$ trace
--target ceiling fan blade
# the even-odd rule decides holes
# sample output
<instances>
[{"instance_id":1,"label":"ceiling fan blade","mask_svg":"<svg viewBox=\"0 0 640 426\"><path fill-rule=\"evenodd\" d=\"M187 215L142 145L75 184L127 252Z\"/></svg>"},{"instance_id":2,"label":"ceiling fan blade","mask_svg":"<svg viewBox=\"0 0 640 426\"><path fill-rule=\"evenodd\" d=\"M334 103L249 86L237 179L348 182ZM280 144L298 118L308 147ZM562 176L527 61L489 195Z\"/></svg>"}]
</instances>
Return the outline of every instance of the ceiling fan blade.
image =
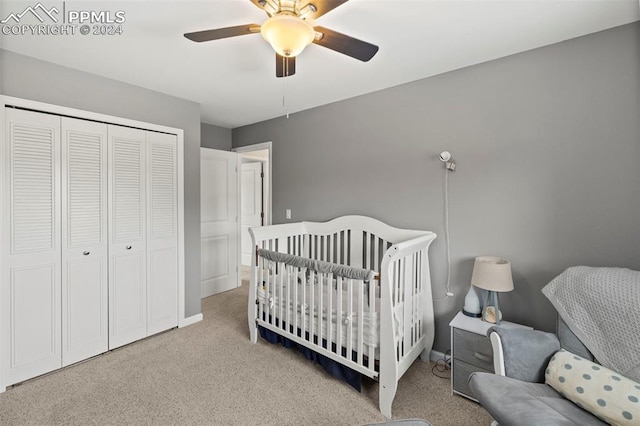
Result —
<instances>
[{"instance_id":1,"label":"ceiling fan blade","mask_svg":"<svg viewBox=\"0 0 640 426\"><path fill-rule=\"evenodd\" d=\"M276 77L286 77L291 76L295 74L295 68L296 62L295 57L285 57L280 55L276 53Z\"/></svg>"},{"instance_id":2,"label":"ceiling fan blade","mask_svg":"<svg viewBox=\"0 0 640 426\"><path fill-rule=\"evenodd\" d=\"M313 28L316 32L316 37L313 42L314 43L354 58L366 62L370 60L377 52L379 48L377 46L334 31L323 27L317 26ZM318 38L318 32L322 36Z\"/></svg>"},{"instance_id":3,"label":"ceiling fan blade","mask_svg":"<svg viewBox=\"0 0 640 426\"><path fill-rule=\"evenodd\" d=\"M202 42L226 38L250 34L259 33L260 31L260 25L256 24L246 24L244 25L208 30L207 30L183 34L186 38L195 42Z\"/></svg>"},{"instance_id":4,"label":"ceiling fan blade","mask_svg":"<svg viewBox=\"0 0 640 426\"><path fill-rule=\"evenodd\" d=\"M305 19L316 19L348 1L349 0L309 0L308 4L315 6L316 12L311 12L305 16ZM304 5L303 7L300 9L304 9Z\"/></svg>"}]
</instances>

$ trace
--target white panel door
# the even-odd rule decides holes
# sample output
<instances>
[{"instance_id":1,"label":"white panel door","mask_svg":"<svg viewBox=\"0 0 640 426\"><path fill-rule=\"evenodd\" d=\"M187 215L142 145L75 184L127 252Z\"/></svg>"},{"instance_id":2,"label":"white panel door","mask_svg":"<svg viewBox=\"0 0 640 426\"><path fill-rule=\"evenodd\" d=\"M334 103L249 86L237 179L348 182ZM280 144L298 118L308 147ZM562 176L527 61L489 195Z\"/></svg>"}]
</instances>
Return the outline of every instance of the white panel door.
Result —
<instances>
[{"instance_id":1,"label":"white panel door","mask_svg":"<svg viewBox=\"0 0 640 426\"><path fill-rule=\"evenodd\" d=\"M109 215L109 349L115 348L147 336L147 296L146 273L146 208L145 175L146 131L118 126L108 125L109 185L108 193Z\"/></svg>"},{"instance_id":2,"label":"white panel door","mask_svg":"<svg viewBox=\"0 0 640 426\"><path fill-rule=\"evenodd\" d=\"M178 256L177 221L177 139L175 135L147 132L147 256L147 283L148 287L147 318L147 327L149 335L178 326L178 279L177 262Z\"/></svg>"},{"instance_id":3,"label":"white panel door","mask_svg":"<svg viewBox=\"0 0 640 426\"><path fill-rule=\"evenodd\" d=\"M62 361L65 366L107 351L108 340L107 233L107 124L68 118L62 118L62 311Z\"/></svg>"},{"instance_id":4,"label":"white panel door","mask_svg":"<svg viewBox=\"0 0 640 426\"><path fill-rule=\"evenodd\" d=\"M206 297L235 288L239 285L238 272L239 253L238 190L238 155L231 152L201 148L201 291L201 297Z\"/></svg>"},{"instance_id":5,"label":"white panel door","mask_svg":"<svg viewBox=\"0 0 640 426\"><path fill-rule=\"evenodd\" d=\"M242 265L250 266L253 253L250 235L248 231L250 227L258 227L263 225L263 185L262 178L263 166L262 162L241 163L241 182L240 186L241 190L241 241Z\"/></svg>"},{"instance_id":6,"label":"white panel door","mask_svg":"<svg viewBox=\"0 0 640 426\"><path fill-rule=\"evenodd\" d=\"M4 198L2 232L2 274L0 278L0 302L2 329L2 386L10 385L61 367L61 278L60 157L60 118L56 116L14 109L6 109L6 122L1 165Z\"/></svg>"}]
</instances>

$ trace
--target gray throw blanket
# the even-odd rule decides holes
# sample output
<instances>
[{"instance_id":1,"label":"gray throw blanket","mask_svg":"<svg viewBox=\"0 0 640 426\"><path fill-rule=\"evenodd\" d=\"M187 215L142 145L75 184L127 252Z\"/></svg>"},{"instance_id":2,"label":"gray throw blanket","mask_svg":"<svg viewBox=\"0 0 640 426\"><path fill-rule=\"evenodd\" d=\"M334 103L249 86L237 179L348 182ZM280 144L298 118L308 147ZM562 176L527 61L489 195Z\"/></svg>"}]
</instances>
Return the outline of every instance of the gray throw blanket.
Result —
<instances>
[{"instance_id":1,"label":"gray throw blanket","mask_svg":"<svg viewBox=\"0 0 640 426\"><path fill-rule=\"evenodd\" d=\"M370 281L375 277L375 272L371 270L317 260L264 249L258 249L259 256L271 261L280 262L300 268L306 268L315 272L330 273L346 278L366 281Z\"/></svg>"},{"instance_id":2,"label":"gray throw blanket","mask_svg":"<svg viewBox=\"0 0 640 426\"><path fill-rule=\"evenodd\" d=\"M582 266L568 268L542 289L543 294L549 299L571 330L593 354L601 364L635 381L640 381L640 272L622 268L597 268Z\"/></svg>"}]
</instances>

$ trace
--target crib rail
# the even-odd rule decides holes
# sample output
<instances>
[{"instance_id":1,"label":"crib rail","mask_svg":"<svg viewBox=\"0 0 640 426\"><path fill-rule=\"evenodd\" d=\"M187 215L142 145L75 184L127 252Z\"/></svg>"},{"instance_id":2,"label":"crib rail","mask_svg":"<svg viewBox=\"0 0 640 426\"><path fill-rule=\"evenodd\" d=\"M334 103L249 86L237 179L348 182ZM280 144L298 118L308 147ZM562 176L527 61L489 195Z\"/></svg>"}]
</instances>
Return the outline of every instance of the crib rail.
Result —
<instances>
[{"instance_id":1,"label":"crib rail","mask_svg":"<svg viewBox=\"0 0 640 426\"><path fill-rule=\"evenodd\" d=\"M374 279L370 281L351 278L335 273L322 272L311 267L302 267L281 261L275 261L265 257L259 253L257 257L257 281L259 285L256 301L257 309L256 324L273 331L296 342L312 348L317 352L372 378L377 378L378 374L375 367L375 351L378 344L379 314L375 297L378 281Z\"/></svg>"}]
</instances>

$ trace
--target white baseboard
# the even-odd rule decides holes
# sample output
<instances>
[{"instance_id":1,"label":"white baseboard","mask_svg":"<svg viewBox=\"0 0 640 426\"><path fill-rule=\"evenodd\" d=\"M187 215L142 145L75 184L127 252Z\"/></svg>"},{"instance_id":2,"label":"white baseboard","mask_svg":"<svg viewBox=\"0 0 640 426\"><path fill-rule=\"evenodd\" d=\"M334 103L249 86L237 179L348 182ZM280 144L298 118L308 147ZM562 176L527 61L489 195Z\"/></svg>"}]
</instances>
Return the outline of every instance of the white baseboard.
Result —
<instances>
[{"instance_id":1,"label":"white baseboard","mask_svg":"<svg viewBox=\"0 0 640 426\"><path fill-rule=\"evenodd\" d=\"M445 358L445 354L441 352L433 350L430 353L430 361L437 362L435 361L441 360Z\"/></svg>"},{"instance_id":2,"label":"white baseboard","mask_svg":"<svg viewBox=\"0 0 640 426\"><path fill-rule=\"evenodd\" d=\"M203 315L201 312L200 314L194 315L190 317L185 318L181 321L180 322L178 327L181 328L191 325L203 320Z\"/></svg>"}]
</instances>

